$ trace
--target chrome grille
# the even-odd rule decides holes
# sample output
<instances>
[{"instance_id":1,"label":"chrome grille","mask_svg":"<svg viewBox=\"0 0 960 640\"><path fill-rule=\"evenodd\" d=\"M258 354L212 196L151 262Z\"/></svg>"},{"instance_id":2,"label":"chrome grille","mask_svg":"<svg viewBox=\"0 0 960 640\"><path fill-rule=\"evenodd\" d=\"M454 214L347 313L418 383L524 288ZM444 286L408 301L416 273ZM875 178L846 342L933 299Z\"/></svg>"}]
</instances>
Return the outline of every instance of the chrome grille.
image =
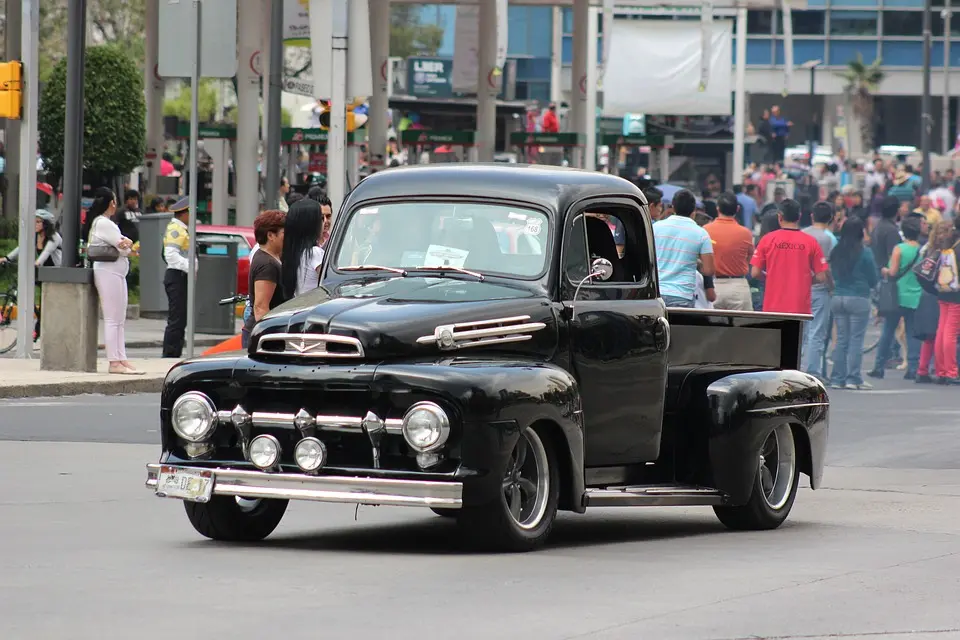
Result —
<instances>
[{"instance_id":1,"label":"chrome grille","mask_svg":"<svg viewBox=\"0 0 960 640\"><path fill-rule=\"evenodd\" d=\"M257 348L257 354L290 356L301 358L334 358L347 359L364 358L364 352L362 344L357 338L328 334L279 333L266 335L260 338Z\"/></svg>"}]
</instances>

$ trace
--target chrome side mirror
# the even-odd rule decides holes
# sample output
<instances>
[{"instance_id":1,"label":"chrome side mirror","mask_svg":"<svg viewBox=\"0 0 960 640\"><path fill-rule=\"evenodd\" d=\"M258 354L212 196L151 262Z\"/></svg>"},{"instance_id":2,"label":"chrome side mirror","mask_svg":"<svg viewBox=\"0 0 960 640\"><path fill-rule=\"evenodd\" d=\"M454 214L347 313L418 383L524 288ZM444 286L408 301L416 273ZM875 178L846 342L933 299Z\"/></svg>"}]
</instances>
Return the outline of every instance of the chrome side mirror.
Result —
<instances>
[{"instance_id":1,"label":"chrome side mirror","mask_svg":"<svg viewBox=\"0 0 960 640\"><path fill-rule=\"evenodd\" d=\"M613 265L608 259L602 258L595 258L591 265L591 273L589 277L591 279L595 278L605 282L613 276Z\"/></svg>"}]
</instances>

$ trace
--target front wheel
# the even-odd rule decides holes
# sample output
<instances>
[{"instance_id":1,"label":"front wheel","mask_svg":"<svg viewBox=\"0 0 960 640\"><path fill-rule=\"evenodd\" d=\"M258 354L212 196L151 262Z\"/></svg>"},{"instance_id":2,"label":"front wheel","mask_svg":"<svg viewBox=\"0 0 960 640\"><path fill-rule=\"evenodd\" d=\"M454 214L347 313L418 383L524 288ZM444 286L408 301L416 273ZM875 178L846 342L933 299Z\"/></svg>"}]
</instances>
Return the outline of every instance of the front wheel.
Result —
<instances>
[{"instance_id":1,"label":"front wheel","mask_svg":"<svg viewBox=\"0 0 960 640\"><path fill-rule=\"evenodd\" d=\"M756 477L752 493L747 503L740 506L717 506L713 508L720 521L727 527L734 530L768 530L778 528L787 519L795 500L799 479L796 445L792 429L789 424L782 424L774 429L765 440L758 455L758 463Z\"/></svg>"},{"instance_id":2,"label":"front wheel","mask_svg":"<svg viewBox=\"0 0 960 640\"><path fill-rule=\"evenodd\" d=\"M184 501L184 506L189 520L197 532L206 537L217 541L246 542L260 541L270 535L280 523L288 504L288 500L270 499L258 499L254 500L230 496L215 496L207 503Z\"/></svg>"},{"instance_id":3,"label":"front wheel","mask_svg":"<svg viewBox=\"0 0 960 640\"><path fill-rule=\"evenodd\" d=\"M471 544L493 550L514 551L529 551L541 546L546 540L554 526L559 498L560 477L557 459L551 441L531 426L522 431L501 475L501 490L496 498L487 504L462 508L458 520L463 536Z\"/></svg>"},{"instance_id":4,"label":"front wheel","mask_svg":"<svg viewBox=\"0 0 960 640\"><path fill-rule=\"evenodd\" d=\"M0 294L0 354L4 354L14 349L17 343L17 328L16 321L14 314L17 304L16 299L7 294Z\"/></svg>"}]
</instances>

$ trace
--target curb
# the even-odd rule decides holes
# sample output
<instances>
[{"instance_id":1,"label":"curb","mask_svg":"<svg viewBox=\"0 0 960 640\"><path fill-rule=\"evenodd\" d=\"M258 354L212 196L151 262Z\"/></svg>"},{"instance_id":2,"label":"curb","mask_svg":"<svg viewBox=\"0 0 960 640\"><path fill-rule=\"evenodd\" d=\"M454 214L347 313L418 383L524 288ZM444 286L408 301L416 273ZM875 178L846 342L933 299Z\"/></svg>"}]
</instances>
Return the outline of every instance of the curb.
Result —
<instances>
[{"instance_id":1,"label":"curb","mask_svg":"<svg viewBox=\"0 0 960 640\"><path fill-rule=\"evenodd\" d=\"M71 396L89 394L118 395L140 393L160 393L165 376L146 376L135 379L57 382L22 385L0 386L0 398L7 399L43 397Z\"/></svg>"},{"instance_id":2,"label":"curb","mask_svg":"<svg viewBox=\"0 0 960 640\"><path fill-rule=\"evenodd\" d=\"M162 338L159 340L152 340L130 341L125 341L125 347L129 349L162 348L163 344ZM213 347L234 336L226 336L222 339L212 338L195 338L194 343L194 347ZM98 346L98 350L105 350L105 345L101 343Z\"/></svg>"}]
</instances>

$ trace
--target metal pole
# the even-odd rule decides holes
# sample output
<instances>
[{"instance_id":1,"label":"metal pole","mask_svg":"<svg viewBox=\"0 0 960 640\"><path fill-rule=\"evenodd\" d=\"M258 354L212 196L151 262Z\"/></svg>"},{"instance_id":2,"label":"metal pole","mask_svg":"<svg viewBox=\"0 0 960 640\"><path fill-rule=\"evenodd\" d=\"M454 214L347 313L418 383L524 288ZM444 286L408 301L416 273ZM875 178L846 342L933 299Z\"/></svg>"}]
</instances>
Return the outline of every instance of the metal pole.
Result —
<instances>
[{"instance_id":1,"label":"metal pole","mask_svg":"<svg viewBox=\"0 0 960 640\"><path fill-rule=\"evenodd\" d=\"M157 79L157 71L159 47L159 0L146 0L145 28L145 50L144 83L146 102L146 130L147 154L146 193L157 195L163 149L163 81Z\"/></svg>"},{"instance_id":2,"label":"metal pole","mask_svg":"<svg viewBox=\"0 0 960 640\"><path fill-rule=\"evenodd\" d=\"M186 353L188 359L194 357L196 255L196 235L198 196L198 140L199 110L198 105L200 89L201 67L201 59L202 7L201 0L194 0L196 32L194 41L195 51L191 80L191 116L189 150L190 156L189 197L189 234L187 300Z\"/></svg>"},{"instance_id":3,"label":"metal pole","mask_svg":"<svg viewBox=\"0 0 960 640\"><path fill-rule=\"evenodd\" d=\"M332 8L332 60L330 120L327 151L328 161L327 189L335 215L343 203L346 193L346 128L347 58L349 17L347 0L334 0Z\"/></svg>"},{"instance_id":4,"label":"metal pole","mask_svg":"<svg viewBox=\"0 0 960 640\"><path fill-rule=\"evenodd\" d=\"M818 137L817 130L817 110L815 106L815 75L816 65L810 66L810 90L811 120L808 147L810 166L811 170L813 167L816 141Z\"/></svg>"},{"instance_id":5,"label":"metal pole","mask_svg":"<svg viewBox=\"0 0 960 640\"><path fill-rule=\"evenodd\" d=\"M732 181L733 185L742 185L745 160L745 131L746 125L745 102L745 73L747 26L747 9L741 8L737 10L736 25L736 56L734 106L734 140Z\"/></svg>"},{"instance_id":6,"label":"metal pole","mask_svg":"<svg viewBox=\"0 0 960 640\"><path fill-rule=\"evenodd\" d=\"M20 151L19 141L20 135L20 120L5 120L5 151L6 155L5 176L7 180L7 184L3 199L3 215L15 220L19 214L19 199ZM4 32L6 60L21 60L21 52L22 8L19 0L8 0L5 4L6 21Z\"/></svg>"},{"instance_id":7,"label":"metal pole","mask_svg":"<svg viewBox=\"0 0 960 640\"><path fill-rule=\"evenodd\" d=\"M922 111L921 126L922 172L922 192L927 192L930 187L930 150L931 142L930 137L932 120L931 113L931 85L931 0L925 0L923 19L923 87L921 111Z\"/></svg>"},{"instance_id":8,"label":"metal pole","mask_svg":"<svg viewBox=\"0 0 960 640\"><path fill-rule=\"evenodd\" d=\"M951 0L945 0L945 7L942 13L944 21L944 62L943 66L944 84L942 103L941 134L941 140L942 154L947 155L950 151L950 119L949 115L950 97L950 56L951 34Z\"/></svg>"},{"instance_id":9,"label":"metal pole","mask_svg":"<svg viewBox=\"0 0 960 640\"><path fill-rule=\"evenodd\" d=\"M83 157L84 88L83 81L84 76L86 21L86 0L76 0L68 4L68 16L66 101L63 190L63 214L61 222L62 252L62 267L74 267L78 264L79 230L81 210Z\"/></svg>"},{"instance_id":10,"label":"metal pole","mask_svg":"<svg viewBox=\"0 0 960 640\"><path fill-rule=\"evenodd\" d=\"M36 196L36 150L37 146L38 68L39 55L38 46L39 0L22 0L21 41L21 60L23 64L23 113L20 129L21 172L19 178L20 202L18 281L19 304L17 322L18 339L17 346L17 358L31 358L33 348L33 306L35 286L34 269L36 246L34 233Z\"/></svg>"},{"instance_id":11,"label":"metal pole","mask_svg":"<svg viewBox=\"0 0 960 640\"><path fill-rule=\"evenodd\" d=\"M270 89L268 95L266 143L265 148L266 175L265 188L265 203L267 209L277 209L280 181L281 98L284 55L283 46L283 2L272 2L270 15L269 64L269 81Z\"/></svg>"}]
</instances>

